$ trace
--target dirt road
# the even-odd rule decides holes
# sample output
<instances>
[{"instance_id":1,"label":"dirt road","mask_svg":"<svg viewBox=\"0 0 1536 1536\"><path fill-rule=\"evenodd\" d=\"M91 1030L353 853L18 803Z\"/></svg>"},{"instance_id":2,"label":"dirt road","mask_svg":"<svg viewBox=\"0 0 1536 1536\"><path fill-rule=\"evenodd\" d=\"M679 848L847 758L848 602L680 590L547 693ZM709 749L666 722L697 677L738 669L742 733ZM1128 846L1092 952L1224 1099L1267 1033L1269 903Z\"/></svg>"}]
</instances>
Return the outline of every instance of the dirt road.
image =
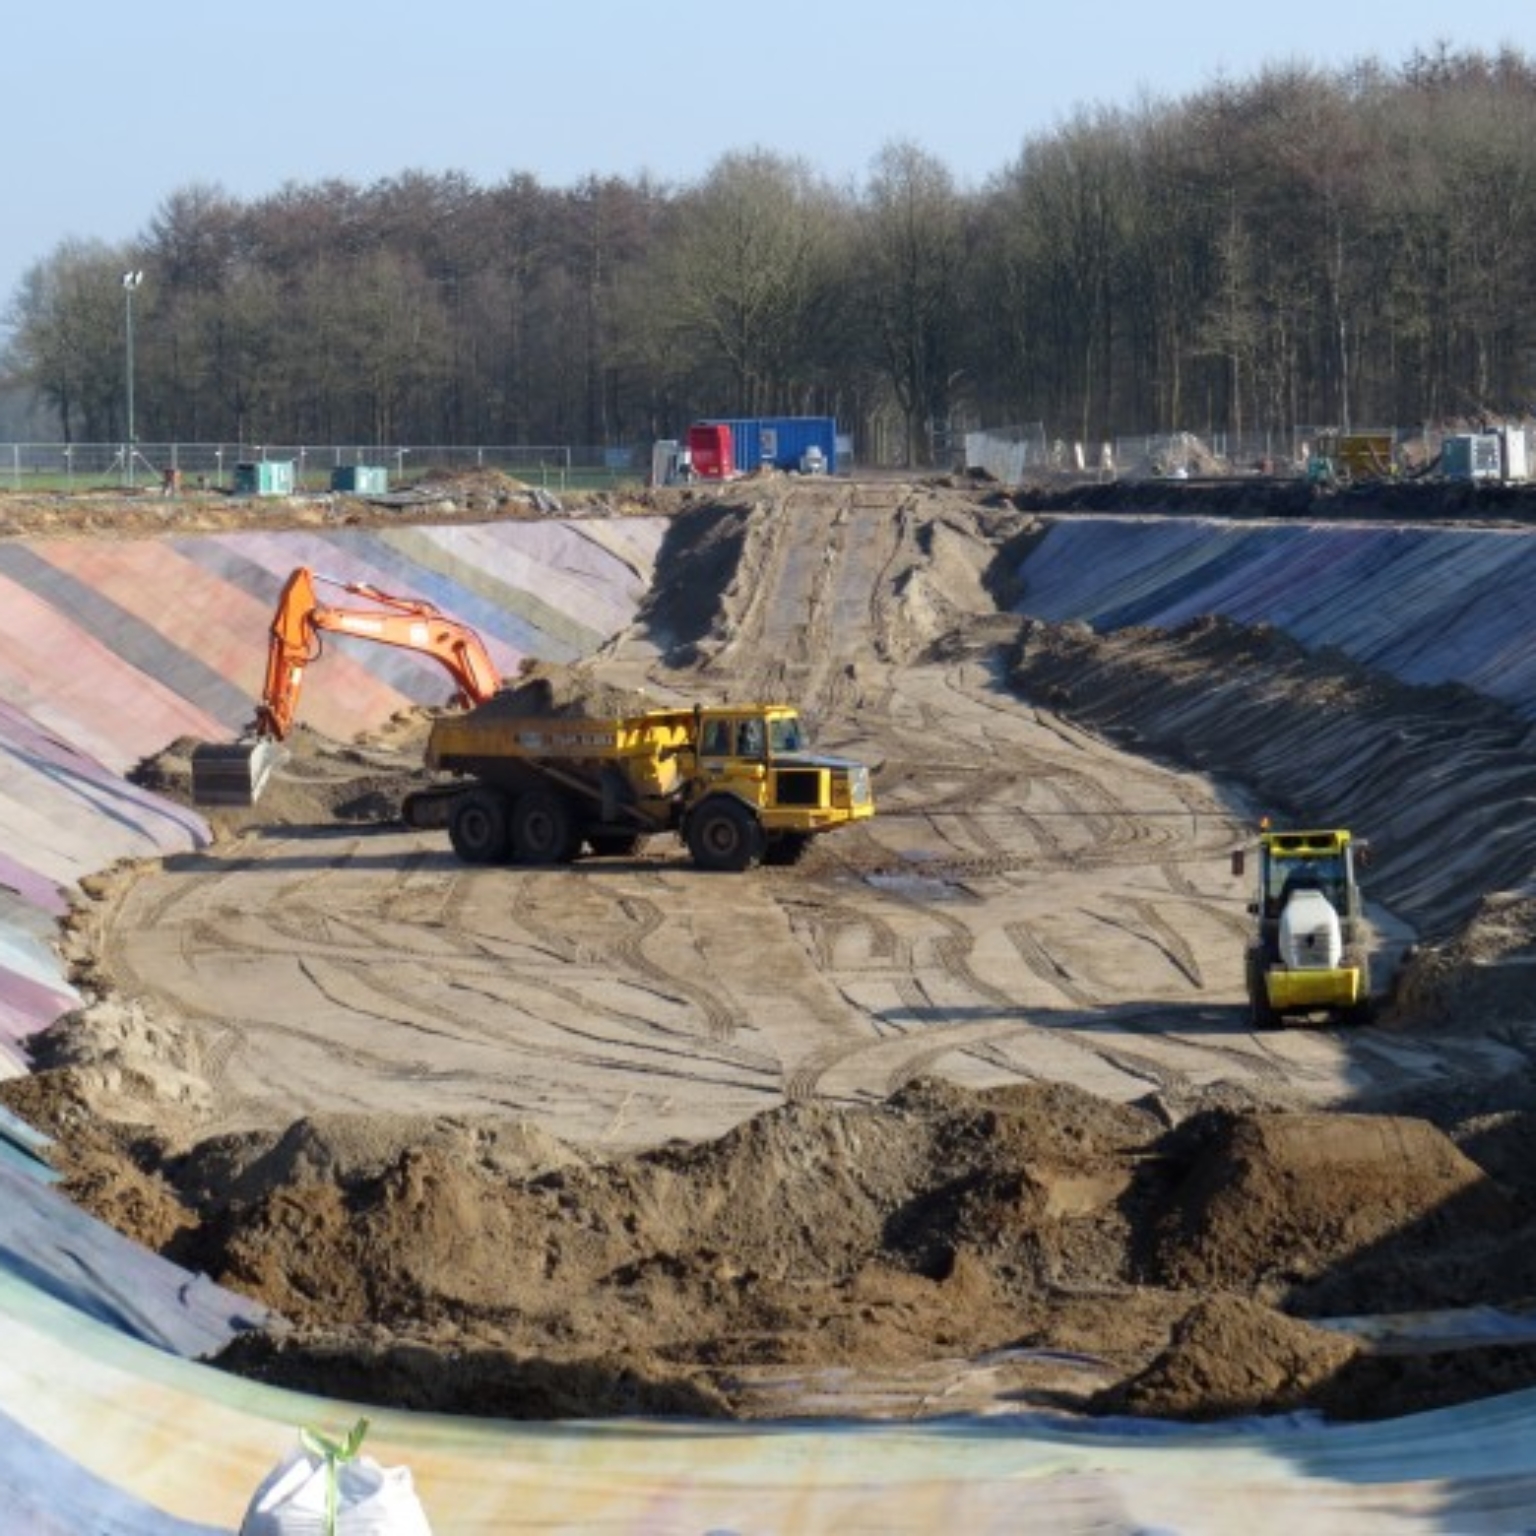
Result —
<instances>
[{"instance_id":1,"label":"dirt road","mask_svg":"<svg viewBox=\"0 0 1536 1536\"><path fill-rule=\"evenodd\" d=\"M590 862L555 871L473 870L458 864L442 835L333 825L254 833L131 883L104 926L100 950L119 991L146 1000L160 1028L195 1025L188 1047L204 1064L187 1104L196 1136L285 1127L297 1114L488 1111L518 1117L575 1144L627 1150L716 1136L754 1113L787 1102L874 1103L929 1072L970 1088L1060 1080L1121 1103L1157 1093L1182 1106L1213 1084L1233 1084L1278 1102L1338 1105L1376 1072L1392 1083L1441 1071L1440 1053L1394 1050L1362 1062L1359 1043L1326 1031L1250 1032L1240 1001L1247 886L1229 871L1229 852L1245 837L1241 811L1200 778L1151 765L1011 693L996 648L1018 623L998 615L981 582L994 551L968 518L905 487L800 487L741 520L740 554L714 627L686 668L671 668L645 635L619 640L594 671L605 681L667 698L783 698L802 704L823 743L862 756L874 766L880 814L870 825L823 841L805 865L728 880L698 875L669 838L637 860ZM402 777L420 756L413 740L396 747Z\"/></svg>"},{"instance_id":2,"label":"dirt road","mask_svg":"<svg viewBox=\"0 0 1536 1536\"><path fill-rule=\"evenodd\" d=\"M241 1367L305 1385L346 1362L377 1396L491 1413L509 1406L448 1368L401 1383L397 1342L518 1353L525 1406L596 1413L638 1401L715 1412L805 1411L807 1369L849 1366L833 1410L912 1412L917 1401L996 1408L1011 1397L1083 1408L1161 1361L1165 1385L1134 1404L1147 1411L1218 1414L1313 1401L1331 1383L1335 1411L1382 1411L1380 1378L1340 1388L1355 1337L1299 1321L1376 1310L1384 1243L1435 1251L1455 1210L1477 1244L1509 1236L1509 1207L1460 1199L1489 1181L1453 1144L1450 1125L1362 1135L1312 1179L1315 1210L1298 1238L1294 1196L1250 1197L1267 1216L1220 1275L1190 1260L1219 1242L1237 1178L1285 1187L1316 1142L1271 1134L1274 1124L1357 1126L1355 1111L1523 1069L1520 1042L1414 1029L1252 1031L1240 996L1247 888L1228 865L1254 814L1235 787L1119 750L1058 699L1016 692L1010 671L1025 621L1005 611L1008 557L1028 521L940 487L798 482L679 510L643 620L590 664L591 681L674 699L785 699L802 705L820 744L870 762L880 811L870 824L825 838L794 868L705 876L661 839L637 857L544 870L461 866L442 835L402 831L387 808L419 762L421 719L344 756L312 742L251 817L231 818L211 850L104 876L72 939L93 1005L53 1033L41 1076L133 1147L134 1172L110 1180L82 1141L77 1186L101 1210L232 1285L249 1287L308 1330L299 1342L250 1350ZM1169 1385L1168 1349L1274 1356L1280 1327L1292 1365L1241 1390ZM528 1359L607 1364L585 1396L528 1395ZM1435 1274L1395 1295L1402 1310L1483 1299ZM1400 956L1412 930L1378 910L1384 955ZM1060 1350L1085 1352L1071 1382L1062 1379ZM1213 1339L1209 1307L1232 1305Z\"/></svg>"}]
</instances>

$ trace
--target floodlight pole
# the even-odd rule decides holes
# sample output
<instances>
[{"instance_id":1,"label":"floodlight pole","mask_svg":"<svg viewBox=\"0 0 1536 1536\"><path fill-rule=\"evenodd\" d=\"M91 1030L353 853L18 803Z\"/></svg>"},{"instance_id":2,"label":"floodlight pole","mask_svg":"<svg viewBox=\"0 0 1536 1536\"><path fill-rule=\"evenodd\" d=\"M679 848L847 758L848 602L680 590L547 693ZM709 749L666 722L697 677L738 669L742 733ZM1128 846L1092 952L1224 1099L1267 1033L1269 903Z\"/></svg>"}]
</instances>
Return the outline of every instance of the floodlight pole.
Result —
<instances>
[{"instance_id":1,"label":"floodlight pole","mask_svg":"<svg viewBox=\"0 0 1536 1536\"><path fill-rule=\"evenodd\" d=\"M136 451L134 400L133 310L132 305L133 293L143 282L143 273L140 269L123 273L122 282L125 298L126 386L126 424L125 465L127 484L132 489L134 482L134 458Z\"/></svg>"}]
</instances>

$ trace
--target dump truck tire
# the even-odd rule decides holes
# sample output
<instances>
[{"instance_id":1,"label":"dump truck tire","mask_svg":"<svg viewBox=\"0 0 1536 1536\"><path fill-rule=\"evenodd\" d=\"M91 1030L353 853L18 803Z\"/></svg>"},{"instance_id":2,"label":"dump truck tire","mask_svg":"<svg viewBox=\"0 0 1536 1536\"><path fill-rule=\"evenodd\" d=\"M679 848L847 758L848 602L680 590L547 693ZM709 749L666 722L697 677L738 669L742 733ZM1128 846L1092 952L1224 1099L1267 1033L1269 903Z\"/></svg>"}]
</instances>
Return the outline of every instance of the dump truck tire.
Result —
<instances>
[{"instance_id":1,"label":"dump truck tire","mask_svg":"<svg viewBox=\"0 0 1536 1536\"><path fill-rule=\"evenodd\" d=\"M690 814L686 830L686 841L695 865L702 870L733 872L741 872L755 865L762 857L763 837L755 816L740 802L722 797L705 801Z\"/></svg>"},{"instance_id":2,"label":"dump truck tire","mask_svg":"<svg viewBox=\"0 0 1536 1536\"><path fill-rule=\"evenodd\" d=\"M462 795L454 803L449 819L450 842L459 858L469 864L491 864L505 861L510 851L507 803L504 796L492 790L478 789Z\"/></svg>"},{"instance_id":3,"label":"dump truck tire","mask_svg":"<svg viewBox=\"0 0 1536 1536\"><path fill-rule=\"evenodd\" d=\"M580 849L581 836L570 801L557 791L536 789L523 794L514 804L511 823L511 838L515 856L519 861L531 864L561 864L573 861Z\"/></svg>"}]
</instances>

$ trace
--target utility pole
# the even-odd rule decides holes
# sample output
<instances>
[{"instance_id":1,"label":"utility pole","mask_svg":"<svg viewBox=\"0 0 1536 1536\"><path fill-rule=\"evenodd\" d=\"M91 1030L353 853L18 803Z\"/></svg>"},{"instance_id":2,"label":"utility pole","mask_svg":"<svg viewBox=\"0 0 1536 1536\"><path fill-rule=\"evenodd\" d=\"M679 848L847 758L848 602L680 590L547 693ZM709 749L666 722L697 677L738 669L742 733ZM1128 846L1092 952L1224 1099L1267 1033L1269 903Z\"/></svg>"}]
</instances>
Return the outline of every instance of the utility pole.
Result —
<instances>
[{"instance_id":1,"label":"utility pole","mask_svg":"<svg viewBox=\"0 0 1536 1536\"><path fill-rule=\"evenodd\" d=\"M133 294L141 286L144 274L140 269L123 273L122 282L125 298L126 384L126 442L124 446L124 456L127 485L130 489L134 485L136 441L134 406Z\"/></svg>"}]
</instances>

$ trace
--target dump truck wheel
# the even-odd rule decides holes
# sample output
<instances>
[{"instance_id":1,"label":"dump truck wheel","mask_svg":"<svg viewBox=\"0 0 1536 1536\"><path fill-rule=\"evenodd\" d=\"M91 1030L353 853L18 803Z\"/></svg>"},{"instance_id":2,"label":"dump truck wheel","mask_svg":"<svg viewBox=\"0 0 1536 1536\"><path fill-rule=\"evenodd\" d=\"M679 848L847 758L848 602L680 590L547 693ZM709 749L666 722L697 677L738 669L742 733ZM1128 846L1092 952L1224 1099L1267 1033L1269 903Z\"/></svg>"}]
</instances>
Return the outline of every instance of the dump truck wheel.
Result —
<instances>
[{"instance_id":1,"label":"dump truck wheel","mask_svg":"<svg viewBox=\"0 0 1536 1536\"><path fill-rule=\"evenodd\" d=\"M747 808L735 800L720 798L706 801L690 815L686 831L686 841L695 865L704 870L738 872L748 869L762 857L762 834L756 819Z\"/></svg>"},{"instance_id":2,"label":"dump truck wheel","mask_svg":"<svg viewBox=\"0 0 1536 1536\"><path fill-rule=\"evenodd\" d=\"M511 835L514 852L520 861L532 864L558 864L571 862L579 851L581 840L572 808L566 797L555 791L534 789L521 796L515 803L512 814Z\"/></svg>"},{"instance_id":3,"label":"dump truck wheel","mask_svg":"<svg viewBox=\"0 0 1536 1536\"><path fill-rule=\"evenodd\" d=\"M467 792L455 801L448 822L450 841L459 858L469 864L490 864L505 861L510 850L507 804L503 796L492 790L479 789Z\"/></svg>"}]
</instances>

